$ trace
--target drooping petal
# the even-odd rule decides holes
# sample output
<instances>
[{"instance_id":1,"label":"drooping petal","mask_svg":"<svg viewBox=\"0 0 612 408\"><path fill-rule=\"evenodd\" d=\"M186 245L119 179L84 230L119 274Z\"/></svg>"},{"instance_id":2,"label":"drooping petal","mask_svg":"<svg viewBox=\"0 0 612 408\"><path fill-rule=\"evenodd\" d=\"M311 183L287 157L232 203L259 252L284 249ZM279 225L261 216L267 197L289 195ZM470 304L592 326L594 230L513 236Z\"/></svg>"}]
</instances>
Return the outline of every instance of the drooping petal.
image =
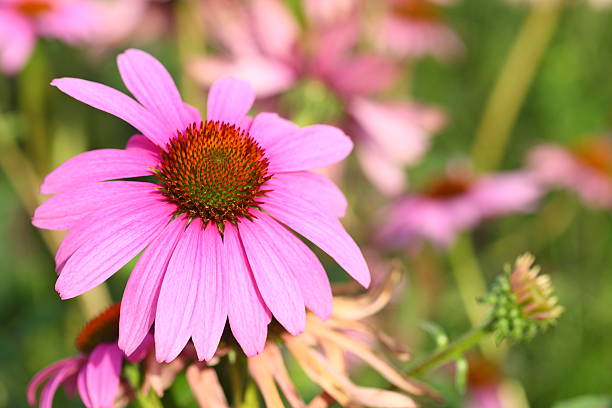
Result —
<instances>
[{"instance_id":1,"label":"drooping petal","mask_svg":"<svg viewBox=\"0 0 612 408\"><path fill-rule=\"evenodd\" d=\"M151 191L151 183L121 181L113 182L98 182L86 184L55 195L37 208L34 214L32 222L35 227L54 230L66 230L71 228L84 217L103 208L109 208L119 205L127 200L137 199Z\"/></svg>"},{"instance_id":2,"label":"drooping petal","mask_svg":"<svg viewBox=\"0 0 612 408\"><path fill-rule=\"evenodd\" d=\"M297 334L303 331L305 326L305 319L304 300L294 275L298 274L307 273L303 265L293 256L295 242L291 240L291 233L266 214L258 213L253 221L244 220L238 226L242 242L258 288L267 306L278 321L292 334Z\"/></svg>"},{"instance_id":3,"label":"drooping petal","mask_svg":"<svg viewBox=\"0 0 612 408\"><path fill-rule=\"evenodd\" d=\"M63 299L75 297L89 290L103 282L138 254L146 245L150 243L168 222L173 212L173 206L169 205L158 198L144 201L144 206L132 210L126 209L124 216L116 219L105 219L99 216L95 217L96 223L101 223L104 227L95 234L91 234L90 238L73 253L62 268L55 287Z\"/></svg>"},{"instance_id":4,"label":"drooping petal","mask_svg":"<svg viewBox=\"0 0 612 408\"><path fill-rule=\"evenodd\" d=\"M185 107L178 90L172 78L166 69L159 61L149 54L143 51L135 49L128 49L117 57L117 62L122 79L128 89L144 107L153 113L158 115L158 119L166 124L167 128L171 128L182 132L190 123Z\"/></svg>"},{"instance_id":5,"label":"drooping petal","mask_svg":"<svg viewBox=\"0 0 612 408\"><path fill-rule=\"evenodd\" d=\"M275 384L274 379L268 367L269 365L269 358L266 353L261 353L261 354L247 358L248 370L260 391L265 403L266 407L271 408L284 408L285 406Z\"/></svg>"},{"instance_id":6,"label":"drooping petal","mask_svg":"<svg viewBox=\"0 0 612 408\"><path fill-rule=\"evenodd\" d=\"M193 340L199 359L208 361L214 356L226 323L228 310L227 299L227 289L225 281L225 275L223 255L223 243L217 227L215 223L209 222L202 235L203 266L200 272L201 276L198 287L198 295L193 336Z\"/></svg>"},{"instance_id":7,"label":"drooping petal","mask_svg":"<svg viewBox=\"0 0 612 408\"><path fill-rule=\"evenodd\" d=\"M211 86L208 96L207 113L207 119L211 121L217 121L232 124L238 124L249 111L255 99L255 95L252 87L245 81L233 78L226 77L218 80Z\"/></svg>"},{"instance_id":8,"label":"drooping petal","mask_svg":"<svg viewBox=\"0 0 612 408\"><path fill-rule=\"evenodd\" d=\"M89 393L87 386L87 369L83 369L79 371L77 378L77 386L80 398L84 405L88 408L94 408L90 398Z\"/></svg>"},{"instance_id":9,"label":"drooping petal","mask_svg":"<svg viewBox=\"0 0 612 408\"><path fill-rule=\"evenodd\" d=\"M122 119L136 128L157 145L163 148L168 139L176 134L176 129L170 128L149 111L128 96L110 87L97 83L85 80L73 78L60 78L52 81L51 84L57 87L63 92L84 103Z\"/></svg>"},{"instance_id":10,"label":"drooping petal","mask_svg":"<svg viewBox=\"0 0 612 408\"><path fill-rule=\"evenodd\" d=\"M315 173L306 171L301 172L279 173L274 176L265 186L273 190L282 191L288 195L300 200L304 200L330 213L333 217L340 218L344 216L347 208L347 201L344 195L335 184L325 177Z\"/></svg>"},{"instance_id":11,"label":"drooping petal","mask_svg":"<svg viewBox=\"0 0 612 408\"><path fill-rule=\"evenodd\" d=\"M277 143L281 143L300 132L300 128L292 122L286 119L282 118L276 113L264 112L258 114L253 121L251 128L250 126L249 134L265 149L270 149Z\"/></svg>"},{"instance_id":12,"label":"drooping petal","mask_svg":"<svg viewBox=\"0 0 612 408\"><path fill-rule=\"evenodd\" d=\"M191 364L186 371L186 378L193 394L196 400L201 408L229 408L224 392L214 368L196 364Z\"/></svg>"},{"instance_id":13,"label":"drooping petal","mask_svg":"<svg viewBox=\"0 0 612 408\"><path fill-rule=\"evenodd\" d=\"M86 379L87 393L93 407L100 408L112 408L119 388L122 363L124 354L114 343L102 343L93 349L90 355L84 370L86 370Z\"/></svg>"},{"instance_id":14,"label":"drooping petal","mask_svg":"<svg viewBox=\"0 0 612 408\"><path fill-rule=\"evenodd\" d=\"M139 346L149 331L154 322L161 285L171 256L179 239L186 228L186 221L182 216L168 224L155 240L149 245L139 259L131 274L124 291L121 304L119 328L119 346L127 355L131 355Z\"/></svg>"},{"instance_id":15,"label":"drooping petal","mask_svg":"<svg viewBox=\"0 0 612 408\"><path fill-rule=\"evenodd\" d=\"M78 155L65 162L50 173L44 180L41 186L41 193L46 194L57 193L73 189L78 186L99 181L145 176L152 174L151 169L157 167L158 159L153 153L140 150L101 149L86 152Z\"/></svg>"},{"instance_id":16,"label":"drooping petal","mask_svg":"<svg viewBox=\"0 0 612 408\"><path fill-rule=\"evenodd\" d=\"M383 57L379 55L364 55L352 58L342 64L338 64L334 69L329 78L332 87L340 94L350 98L361 95L366 95L387 90L397 81L398 74L400 71L392 59Z\"/></svg>"},{"instance_id":17,"label":"drooping petal","mask_svg":"<svg viewBox=\"0 0 612 408\"><path fill-rule=\"evenodd\" d=\"M201 222L199 218L195 218L183 233L170 259L160 290L156 313L155 328L156 358L161 362L170 362L175 359L185 346L192 335L195 324L195 309L197 305L198 286L200 281L203 267L203 254L202 239L203 231Z\"/></svg>"},{"instance_id":18,"label":"drooping petal","mask_svg":"<svg viewBox=\"0 0 612 408\"><path fill-rule=\"evenodd\" d=\"M276 0L254 0L250 9L253 19L253 28L255 35L262 50L266 55L283 59L284 58L288 59L292 57L297 39L299 28L295 19L282 1Z\"/></svg>"},{"instance_id":19,"label":"drooping petal","mask_svg":"<svg viewBox=\"0 0 612 408\"><path fill-rule=\"evenodd\" d=\"M298 133L285 138L282 143L278 143L267 149L266 153L270 159L269 171L273 173L305 170L323 167L333 164L343 159L349 154L353 147L352 141L338 128L326 125L313 125L301 129Z\"/></svg>"},{"instance_id":20,"label":"drooping petal","mask_svg":"<svg viewBox=\"0 0 612 408\"><path fill-rule=\"evenodd\" d=\"M224 231L224 258L226 262L226 270L228 286L228 318L231 330L234 336L247 356L256 355L264 349L267 333L267 326L271 320L271 314L264 302L257 288L251 269L249 265L236 228L232 224L226 223Z\"/></svg>"},{"instance_id":21,"label":"drooping petal","mask_svg":"<svg viewBox=\"0 0 612 408\"><path fill-rule=\"evenodd\" d=\"M356 280L364 287L368 287L370 282L370 273L362 253L359 248L337 220L321 211L304 201L297 200L279 191L267 192L263 209L288 226L302 235L327 253Z\"/></svg>"},{"instance_id":22,"label":"drooping petal","mask_svg":"<svg viewBox=\"0 0 612 408\"><path fill-rule=\"evenodd\" d=\"M58 371L49 381L43 388L41 394L39 408L52 408L53 399L56 391L62 383L77 372L78 368L77 364L71 364L65 366Z\"/></svg>"},{"instance_id":23,"label":"drooping petal","mask_svg":"<svg viewBox=\"0 0 612 408\"><path fill-rule=\"evenodd\" d=\"M287 369L284 363L281 351L276 344L270 342L266 344L264 352L267 356L268 367L279 387L292 408L300 408L304 407L304 403L296 389L287 371Z\"/></svg>"},{"instance_id":24,"label":"drooping petal","mask_svg":"<svg viewBox=\"0 0 612 408\"><path fill-rule=\"evenodd\" d=\"M66 367L74 365L74 362L80 360L77 358L71 357L59 361L52 364L38 372L32 379L29 383L27 387L27 400L30 405L36 405L36 393L39 386L46 380L50 377L57 374L61 370Z\"/></svg>"}]
</instances>

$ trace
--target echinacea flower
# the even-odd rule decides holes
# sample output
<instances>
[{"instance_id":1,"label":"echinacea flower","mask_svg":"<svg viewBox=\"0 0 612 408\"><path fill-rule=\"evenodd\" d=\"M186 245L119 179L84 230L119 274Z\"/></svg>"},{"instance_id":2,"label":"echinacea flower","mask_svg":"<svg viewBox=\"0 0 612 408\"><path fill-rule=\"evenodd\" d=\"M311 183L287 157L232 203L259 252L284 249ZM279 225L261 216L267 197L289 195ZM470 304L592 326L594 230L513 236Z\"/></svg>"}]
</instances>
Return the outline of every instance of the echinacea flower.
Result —
<instances>
[{"instance_id":1,"label":"echinacea flower","mask_svg":"<svg viewBox=\"0 0 612 408\"><path fill-rule=\"evenodd\" d=\"M98 28L98 10L93 2L85 0L0 0L0 71L10 74L18 72L27 61L39 36L59 39L64 42L71 44L91 38Z\"/></svg>"},{"instance_id":2,"label":"echinacea flower","mask_svg":"<svg viewBox=\"0 0 612 408\"><path fill-rule=\"evenodd\" d=\"M249 357L247 363L249 372L259 389L268 408L284 408L283 399L293 408L306 407L305 402L286 368L284 353L285 349L293 357L309 379L322 389L322 393L308 403L309 407L326 407L336 403L342 406L398 407L416 407L413 395L431 394L429 390L400 373L381 352L380 347L395 353L399 350L390 338L368 323L366 319L380 311L388 302L398 279L392 279L380 290L356 297L335 297L333 315L325 322L312 314L308 314L306 329L301 335L294 336L279 328L271 336L261 354ZM218 407L229 407L220 385L214 368L199 363L191 366L186 373L195 397L205 405L213 395ZM395 387L397 391L356 385L350 377L350 358L356 359L373 369Z\"/></svg>"},{"instance_id":3,"label":"echinacea flower","mask_svg":"<svg viewBox=\"0 0 612 408\"><path fill-rule=\"evenodd\" d=\"M558 145L546 144L538 146L532 150L528 157L528 164L542 183L549 187L567 189L576 193L584 202L593 207L606 208L612 208L612 136L605 135L587 140L573 149L568 149Z\"/></svg>"},{"instance_id":4,"label":"echinacea flower","mask_svg":"<svg viewBox=\"0 0 612 408\"><path fill-rule=\"evenodd\" d=\"M452 2L447 0L387 0L389 9L376 28L376 38L378 46L383 50L402 58L415 59L430 55L441 60L446 60L460 56L464 51L464 45L456 32L446 24L443 18L442 13L443 6Z\"/></svg>"},{"instance_id":5,"label":"echinacea flower","mask_svg":"<svg viewBox=\"0 0 612 408\"><path fill-rule=\"evenodd\" d=\"M247 5L234 1L207 0L207 17L223 24L210 24L212 35L223 47L222 57L206 56L195 59L190 66L190 73L201 83L206 86L227 73L255 84L256 93L260 99L279 95L301 81L305 84L314 83L320 85L337 99L343 110L343 120L356 142L357 157L366 176L384 195L396 195L406 187L404 167L414 165L428 148L430 136L440 129L443 114L436 108L421 107L411 102L397 102L379 101L376 95L391 88L398 79L399 68L391 58L371 52L358 51L359 25L353 13L326 24L316 24L307 31L308 41L300 41L298 22L279 0L257 0Z\"/></svg>"},{"instance_id":6,"label":"echinacea flower","mask_svg":"<svg viewBox=\"0 0 612 408\"><path fill-rule=\"evenodd\" d=\"M84 405L88 408L113 408L116 401L127 399L126 388L121 376L123 362L128 361L132 363L142 361L153 348L152 338L146 337L141 345L131 355L127 356L117 346L120 307L117 303L89 322L77 337L76 345L81 353L77 356L68 358L52 364L36 374L28 386L27 397L30 405L37 405L37 389L42 386L39 402L40 408L51 408L55 394L58 388L63 385L68 395L74 395L77 391Z\"/></svg>"},{"instance_id":7,"label":"echinacea flower","mask_svg":"<svg viewBox=\"0 0 612 408\"><path fill-rule=\"evenodd\" d=\"M384 213L387 220L379 232L379 240L385 246L397 248L409 243L426 239L443 248L451 244L459 233L473 228L484 219L495 218L510 214L531 211L542 193L541 189L537 181L529 172L521 171L477 176L465 171L454 171L447 174L420 193L410 194L397 200Z\"/></svg>"},{"instance_id":8,"label":"echinacea flower","mask_svg":"<svg viewBox=\"0 0 612 408\"><path fill-rule=\"evenodd\" d=\"M234 335L248 356L262 351L272 316L294 335L305 329L305 306L324 319L331 314L332 300L329 280L319 260L293 230L325 252L361 284L367 287L371 277L361 252L338 220L346 209L346 199L332 182L308 170L323 167L343 159L353 147L349 138L336 127L317 125L301 128L273 113L259 113L254 119L247 116L255 96L248 83L227 77L212 85L208 97L207 119L203 121L197 111L183 102L170 75L156 59L140 50L129 50L117 57L122 80L138 101L104 85L73 78L55 79L52 84L76 99L121 118L143 133L130 138L126 149L104 149L87 152L70 159L47 176L40 190L45 194L56 194L36 210L32 223L40 228L69 230L56 255L58 277L56 288L63 299L76 297L103 282L143 250L127 284L121 306L119 345L128 355L139 345L155 321L156 354L159 361L172 361L192 337L200 360L213 357L227 320ZM143 181L129 180L138 177L149 177Z\"/></svg>"}]
</instances>

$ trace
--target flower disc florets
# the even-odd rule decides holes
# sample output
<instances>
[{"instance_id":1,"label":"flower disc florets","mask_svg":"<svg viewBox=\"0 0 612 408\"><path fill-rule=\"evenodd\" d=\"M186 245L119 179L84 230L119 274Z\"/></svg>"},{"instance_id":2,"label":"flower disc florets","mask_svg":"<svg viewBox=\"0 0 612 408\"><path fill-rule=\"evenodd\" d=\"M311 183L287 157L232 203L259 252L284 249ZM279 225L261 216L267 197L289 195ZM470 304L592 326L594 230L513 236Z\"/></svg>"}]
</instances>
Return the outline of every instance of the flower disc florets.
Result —
<instances>
[{"instance_id":1,"label":"flower disc florets","mask_svg":"<svg viewBox=\"0 0 612 408\"><path fill-rule=\"evenodd\" d=\"M24 14L35 17L39 15L50 11L54 8L50 1L40 0L30 0L22 2L17 5L18 10Z\"/></svg>"},{"instance_id":2,"label":"flower disc florets","mask_svg":"<svg viewBox=\"0 0 612 408\"><path fill-rule=\"evenodd\" d=\"M157 172L158 177L163 185L162 192L170 201L177 205L177 213L201 218L203 223L214 222L221 228L225 221L236 223L240 217L249 218L251 209L259 206L258 198L266 193L261 187L271 177L268 173L269 160L264 156L264 151L250 135L236 126L225 123L207 121L199 125L193 124L170 141L166 150L161 155L161 164Z\"/></svg>"},{"instance_id":3,"label":"flower disc florets","mask_svg":"<svg viewBox=\"0 0 612 408\"><path fill-rule=\"evenodd\" d=\"M99 315L88 322L78 335L75 342L78 350L84 353L89 353L97 346L103 343L112 342L116 342L118 338L119 328L119 323L120 303L117 303L107 309Z\"/></svg>"},{"instance_id":4,"label":"flower disc florets","mask_svg":"<svg viewBox=\"0 0 612 408\"><path fill-rule=\"evenodd\" d=\"M393 6L393 12L396 16L411 20L434 21L439 19L440 13L440 7L436 4L427 0L403 0L399 1L396 1Z\"/></svg>"}]
</instances>

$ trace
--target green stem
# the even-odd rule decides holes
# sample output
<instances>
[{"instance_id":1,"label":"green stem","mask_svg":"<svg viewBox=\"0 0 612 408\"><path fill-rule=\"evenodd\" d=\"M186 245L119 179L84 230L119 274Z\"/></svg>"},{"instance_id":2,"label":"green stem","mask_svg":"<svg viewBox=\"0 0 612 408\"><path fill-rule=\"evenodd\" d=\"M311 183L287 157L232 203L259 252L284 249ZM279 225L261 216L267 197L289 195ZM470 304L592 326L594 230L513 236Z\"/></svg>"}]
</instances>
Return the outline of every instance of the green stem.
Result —
<instances>
[{"instance_id":1,"label":"green stem","mask_svg":"<svg viewBox=\"0 0 612 408\"><path fill-rule=\"evenodd\" d=\"M477 131L472 153L472 158L477 169L484 171L492 170L498 167L501 161L513 127L541 61L553 37L561 15L563 1L552 1L548 2L534 2L521 30L518 35L499 76L488 102L479 127Z\"/></svg>"},{"instance_id":2,"label":"green stem","mask_svg":"<svg viewBox=\"0 0 612 408\"><path fill-rule=\"evenodd\" d=\"M481 327L473 329L454 342L440 350L408 371L408 376L417 377L432 369L454 360L462 356L465 352L478 344L489 332L488 324Z\"/></svg>"},{"instance_id":3,"label":"green stem","mask_svg":"<svg viewBox=\"0 0 612 408\"><path fill-rule=\"evenodd\" d=\"M237 352L233 352L228 357L228 366L230 378L232 386L232 394L233 406L239 408L244 407L244 391L245 387L244 366L245 361L243 356Z\"/></svg>"}]
</instances>

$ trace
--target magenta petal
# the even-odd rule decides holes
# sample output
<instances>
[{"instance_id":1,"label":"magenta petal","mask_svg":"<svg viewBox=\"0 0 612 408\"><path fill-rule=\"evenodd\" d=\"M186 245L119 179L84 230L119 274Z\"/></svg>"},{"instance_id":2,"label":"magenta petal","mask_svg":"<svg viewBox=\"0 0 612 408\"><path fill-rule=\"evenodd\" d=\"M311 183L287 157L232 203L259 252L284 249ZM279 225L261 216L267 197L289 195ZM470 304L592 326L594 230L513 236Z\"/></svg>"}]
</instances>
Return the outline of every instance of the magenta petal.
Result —
<instances>
[{"instance_id":1,"label":"magenta petal","mask_svg":"<svg viewBox=\"0 0 612 408\"><path fill-rule=\"evenodd\" d=\"M245 220L240 223L238 227L241 239L258 288L267 306L274 316L290 333L295 335L301 333L305 326L305 316L304 301L293 273L302 273L301 266L296 263L297 259L293 258L286 252L290 233L269 216L263 213L258 213L253 221Z\"/></svg>"},{"instance_id":2,"label":"magenta petal","mask_svg":"<svg viewBox=\"0 0 612 408\"><path fill-rule=\"evenodd\" d=\"M154 154L141 150L102 149L85 152L74 157L65 162L50 173L44 180L41 186L41 194L48 194L57 193L73 189L74 187L93 182L134 177L144 176L152 174L151 169L157 166L158 158Z\"/></svg>"},{"instance_id":3,"label":"magenta petal","mask_svg":"<svg viewBox=\"0 0 612 408\"><path fill-rule=\"evenodd\" d=\"M208 106L207 119L211 121L217 121L232 124L238 124L249 111L255 99L255 95L251 86L245 81L233 78L223 78L218 80L211 86L208 97Z\"/></svg>"},{"instance_id":4,"label":"magenta petal","mask_svg":"<svg viewBox=\"0 0 612 408\"><path fill-rule=\"evenodd\" d=\"M70 375L74 374L76 368L67 366L63 368L53 376L47 384L43 388L40 398L39 408L52 408L53 399L56 392L59 387Z\"/></svg>"},{"instance_id":5,"label":"magenta petal","mask_svg":"<svg viewBox=\"0 0 612 408\"><path fill-rule=\"evenodd\" d=\"M155 344L153 334L148 333L144 338L140 344L134 351L134 352L127 356L128 361L131 363L138 363L144 360L147 356L154 348Z\"/></svg>"},{"instance_id":6,"label":"magenta petal","mask_svg":"<svg viewBox=\"0 0 612 408\"><path fill-rule=\"evenodd\" d=\"M112 408L119 388L122 363L124 354L115 344L109 343L103 343L94 348L90 355L84 370L86 371L86 382L87 392L92 406L98 408Z\"/></svg>"},{"instance_id":7,"label":"magenta petal","mask_svg":"<svg viewBox=\"0 0 612 408\"><path fill-rule=\"evenodd\" d=\"M257 355L264 349L267 333L267 326L271 320L271 314L264 302L258 290L240 240L237 229L232 224L226 223L224 233L224 258L226 262L226 273L228 285L228 319L233 335L247 356Z\"/></svg>"},{"instance_id":8,"label":"magenta petal","mask_svg":"<svg viewBox=\"0 0 612 408\"><path fill-rule=\"evenodd\" d=\"M261 206L273 216L308 239L328 254L356 280L364 287L368 287L371 279L368 267L361 251L339 222L334 218L322 212L315 207L304 201L297 200L293 197L287 195L280 191L273 191L266 194L265 203Z\"/></svg>"},{"instance_id":9,"label":"magenta petal","mask_svg":"<svg viewBox=\"0 0 612 408\"><path fill-rule=\"evenodd\" d=\"M169 137L176 135L176 129L169 127L162 122L152 113L128 96L114 89L104 85L90 81L73 78L60 78L52 81L51 84L57 87L63 92L84 103L122 119L136 128L157 145L163 148Z\"/></svg>"},{"instance_id":10,"label":"magenta petal","mask_svg":"<svg viewBox=\"0 0 612 408\"><path fill-rule=\"evenodd\" d=\"M125 288L121 303L118 346L128 355L132 355L139 346L149 331L154 322L160 289L169 261L178 241L186 228L186 220L181 217L169 223L159 235L145 250L132 272Z\"/></svg>"},{"instance_id":11,"label":"magenta petal","mask_svg":"<svg viewBox=\"0 0 612 408\"><path fill-rule=\"evenodd\" d=\"M324 167L335 163L343 159L349 154L353 147L352 141L338 128L326 125L312 125L302 129L297 133L284 138L282 143L278 143L266 150L270 162L269 171L273 173L305 170Z\"/></svg>"},{"instance_id":12,"label":"magenta petal","mask_svg":"<svg viewBox=\"0 0 612 408\"><path fill-rule=\"evenodd\" d=\"M171 76L162 64L151 55L143 51L135 49L129 49L118 56L117 61L121 76L128 89L145 108L157 115L158 119L166 124L167 128L183 131L190 123L182 100L178 90ZM175 136L169 133L168 138Z\"/></svg>"},{"instance_id":13,"label":"magenta petal","mask_svg":"<svg viewBox=\"0 0 612 408\"><path fill-rule=\"evenodd\" d=\"M9 7L3 7L0 11L0 71L9 74L15 74L25 65L34 47L36 40L36 34L34 25L26 16L16 12Z\"/></svg>"},{"instance_id":14,"label":"magenta petal","mask_svg":"<svg viewBox=\"0 0 612 408\"><path fill-rule=\"evenodd\" d=\"M286 141L288 137L293 137L299 133L301 129L294 123L281 117L275 113L264 112L259 114L255 117L248 133L265 149L272 148L277 143Z\"/></svg>"},{"instance_id":15,"label":"magenta petal","mask_svg":"<svg viewBox=\"0 0 612 408\"><path fill-rule=\"evenodd\" d=\"M296 20L281 0L254 0L251 5L251 9L253 20L253 29L264 54L280 58L290 59L293 55L294 47L298 38L299 28Z\"/></svg>"},{"instance_id":16,"label":"magenta petal","mask_svg":"<svg viewBox=\"0 0 612 408\"><path fill-rule=\"evenodd\" d=\"M111 208L127 200L137 199L151 191L151 184L140 182L115 181L113 182L100 182L88 184L60 193L50 198L36 209L32 222L35 227L54 230L66 230L71 228L84 217L91 213L104 208Z\"/></svg>"},{"instance_id":17,"label":"magenta petal","mask_svg":"<svg viewBox=\"0 0 612 408\"><path fill-rule=\"evenodd\" d=\"M80 398L84 405L88 408L94 408L90 398L88 389L87 388L87 369L83 369L79 371L77 378L77 386Z\"/></svg>"},{"instance_id":18,"label":"magenta petal","mask_svg":"<svg viewBox=\"0 0 612 408\"><path fill-rule=\"evenodd\" d=\"M194 320L199 281L202 273L203 265L203 254L202 241L203 229L199 218L195 218L183 233L170 259L160 290L156 313L155 330L156 357L159 362L170 362L175 359L185 346L192 335L194 327Z\"/></svg>"},{"instance_id":19,"label":"magenta petal","mask_svg":"<svg viewBox=\"0 0 612 408\"><path fill-rule=\"evenodd\" d=\"M228 310L227 299L227 289L224 280L225 272L223 254L223 243L216 223L209 222L203 233L201 245L203 252L203 265L198 290L198 298L195 313L195 325L193 335L193 340L199 359L208 361L214 356L226 323Z\"/></svg>"},{"instance_id":20,"label":"magenta petal","mask_svg":"<svg viewBox=\"0 0 612 408\"><path fill-rule=\"evenodd\" d=\"M66 262L56 283L56 289L63 299L75 297L89 290L103 282L138 254L147 244L151 242L169 220L173 211L173 207L159 200L144 200L144 205L139 208L134 208L125 212L124 216L116 219L106 218L98 218L96 222L103 222L104 227L95 234L91 234L90 238L79 247Z\"/></svg>"},{"instance_id":21,"label":"magenta petal","mask_svg":"<svg viewBox=\"0 0 612 408\"><path fill-rule=\"evenodd\" d=\"M152 153L158 157L158 155L161 151L160 148L144 136L139 134L134 134L136 135L131 136L126 145L126 150L140 150L145 152Z\"/></svg>"},{"instance_id":22,"label":"magenta petal","mask_svg":"<svg viewBox=\"0 0 612 408\"><path fill-rule=\"evenodd\" d=\"M286 195L295 197L296 199L305 200L311 204L327 212L334 217L339 218L344 216L347 208L347 201L344 195L333 182L323 176L312 172L303 171L301 172L279 173L266 183L266 187L276 191L283 191Z\"/></svg>"},{"instance_id":23,"label":"magenta petal","mask_svg":"<svg viewBox=\"0 0 612 408\"><path fill-rule=\"evenodd\" d=\"M64 368L74 366L75 362L79 360L78 358L71 357L59 361L52 364L38 372L29 383L27 387L27 400L30 405L36 405L36 393L39 386L46 380L50 377L55 375Z\"/></svg>"},{"instance_id":24,"label":"magenta petal","mask_svg":"<svg viewBox=\"0 0 612 408\"><path fill-rule=\"evenodd\" d=\"M200 112L197 108L186 103L184 103L184 108L187 122L185 123L190 124L194 124L192 123L198 124L202 122L202 117Z\"/></svg>"}]
</instances>

